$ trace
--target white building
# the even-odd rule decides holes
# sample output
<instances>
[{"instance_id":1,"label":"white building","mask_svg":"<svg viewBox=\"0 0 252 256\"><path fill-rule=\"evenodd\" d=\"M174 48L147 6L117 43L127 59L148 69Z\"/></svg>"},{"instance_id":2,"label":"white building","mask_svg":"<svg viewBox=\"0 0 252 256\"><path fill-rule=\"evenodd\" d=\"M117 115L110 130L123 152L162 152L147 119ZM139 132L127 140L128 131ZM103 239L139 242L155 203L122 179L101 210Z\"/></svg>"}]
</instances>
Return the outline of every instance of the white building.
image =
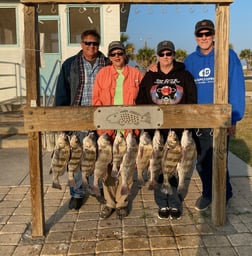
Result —
<instances>
[{"instance_id":1,"label":"white building","mask_svg":"<svg viewBox=\"0 0 252 256\"><path fill-rule=\"evenodd\" d=\"M41 61L40 74L40 91L41 95L49 95L52 90L60 68L60 64L67 58L77 53L80 49L80 34L87 29L95 29L101 34L101 39L100 50L107 55L107 48L109 43L114 40L120 40L120 33L126 31L127 24L130 6L129 4L114 4L110 5L94 4L39 4L35 7L38 14L39 24ZM11 1L0 2L0 102L18 96L25 96L26 92L24 62L25 51L29 51L31 49L25 49L24 42L24 5L18 1L10 0Z\"/></svg>"}]
</instances>

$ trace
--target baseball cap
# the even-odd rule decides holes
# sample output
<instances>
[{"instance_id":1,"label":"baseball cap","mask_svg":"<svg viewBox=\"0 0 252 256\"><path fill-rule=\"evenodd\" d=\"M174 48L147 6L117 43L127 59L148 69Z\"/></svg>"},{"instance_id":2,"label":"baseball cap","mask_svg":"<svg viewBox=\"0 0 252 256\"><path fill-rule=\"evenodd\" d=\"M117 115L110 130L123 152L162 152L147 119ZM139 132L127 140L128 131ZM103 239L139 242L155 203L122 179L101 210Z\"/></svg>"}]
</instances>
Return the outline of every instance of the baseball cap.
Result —
<instances>
[{"instance_id":1,"label":"baseball cap","mask_svg":"<svg viewBox=\"0 0 252 256\"><path fill-rule=\"evenodd\" d=\"M214 23L210 20L205 19L203 20L202 20L196 23L195 28L195 35L200 31L206 29L211 30L209 31L215 32Z\"/></svg>"},{"instance_id":2,"label":"baseball cap","mask_svg":"<svg viewBox=\"0 0 252 256\"><path fill-rule=\"evenodd\" d=\"M173 52L175 52L175 48L174 44L170 41L165 41L167 40L163 41L162 41L158 44L157 48L157 52L158 54L163 51L165 50L169 50Z\"/></svg>"},{"instance_id":3,"label":"baseball cap","mask_svg":"<svg viewBox=\"0 0 252 256\"><path fill-rule=\"evenodd\" d=\"M123 45L120 41L113 41L109 44L108 49L109 54L112 50L116 49L120 49L124 51L125 51L125 47Z\"/></svg>"}]
</instances>

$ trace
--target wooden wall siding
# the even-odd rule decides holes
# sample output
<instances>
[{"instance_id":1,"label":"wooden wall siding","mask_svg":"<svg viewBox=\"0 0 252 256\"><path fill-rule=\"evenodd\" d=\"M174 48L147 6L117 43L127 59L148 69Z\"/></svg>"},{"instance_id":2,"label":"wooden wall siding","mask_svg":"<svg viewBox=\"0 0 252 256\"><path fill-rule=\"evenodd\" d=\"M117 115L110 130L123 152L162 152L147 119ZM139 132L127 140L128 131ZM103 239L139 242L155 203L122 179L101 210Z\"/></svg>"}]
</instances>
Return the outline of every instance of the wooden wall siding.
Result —
<instances>
[{"instance_id":1,"label":"wooden wall siding","mask_svg":"<svg viewBox=\"0 0 252 256\"><path fill-rule=\"evenodd\" d=\"M211 3L216 4L216 14L215 18L216 28L216 34L215 57L218 61L215 62L215 81L216 85L214 95L214 105L210 106L203 106L199 105L191 106L162 107L164 115L164 120L166 120L169 114L169 119L177 120L173 123L166 121L163 124L163 128L168 128L173 124L176 126L186 128L197 126L199 128L210 127L214 128L213 176L213 192L212 215L212 222L217 226L225 225L226 203L225 205L226 151L227 144L226 139L226 131L225 127L230 124L230 107L227 102L228 87L227 83L229 31L229 4L233 2L224 0L214 1L210 0L194 1L190 0L184 1L145 0L141 1L134 0L130 1L103 0L98 1L89 0L87 3L136 3L188 4ZM28 132L31 188L32 206L32 235L37 237L44 235L44 217L42 167L41 146L40 134L42 130L59 130L59 126L54 124L56 116L62 116L66 114L71 118L79 118L84 125L84 117L80 117L80 113L85 113L86 109L69 107L63 108L42 108L38 106L39 87L38 70L39 64L37 52L39 51L37 23L37 15L35 9L37 3L86 3L82 0L77 0L71 1L63 0L59 1L55 0L51 1L41 0L20 0L25 6L24 12L25 28L25 52L27 84L27 106L24 112L25 126ZM79 128L79 126L74 126L68 127L65 121L59 125L62 130L72 130L67 128ZM91 123L90 115L87 115L87 127L93 127ZM179 114L180 119L186 121L182 124L177 121ZM80 127L85 130L85 125ZM189 116L190 122L187 120ZM68 119L67 123L71 123Z\"/></svg>"}]
</instances>

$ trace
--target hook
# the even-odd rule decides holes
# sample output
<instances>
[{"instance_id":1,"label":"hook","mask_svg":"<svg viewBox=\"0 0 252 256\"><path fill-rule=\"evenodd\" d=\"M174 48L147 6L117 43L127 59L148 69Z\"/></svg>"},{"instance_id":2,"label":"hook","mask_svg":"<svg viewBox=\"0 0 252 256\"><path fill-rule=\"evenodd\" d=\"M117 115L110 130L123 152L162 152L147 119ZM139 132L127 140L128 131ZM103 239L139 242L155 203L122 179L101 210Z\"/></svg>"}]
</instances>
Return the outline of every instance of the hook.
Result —
<instances>
[{"instance_id":1,"label":"hook","mask_svg":"<svg viewBox=\"0 0 252 256\"><path fill-rule=\"evenodd\" d=\"M106 9L107 14L108 13L111 13L112 11L110 7L110 4Z\"/></svg>"},{"instance_id":2,"label":"hook","mask_svg":"<svg viewBox=\"0 0 252 256\"><path fill-rule=\"evenodd\" d=\"M148 7L147 13L148 11L148 14L152 14L153 12L152 6L150 4Z\"/></svg>"},{"instance_id":3,"label":"hook","mask_svg":"<svg viewBox=\"0 0 252 256\"><path fill-rule=\"evenodd\" d=\"M194 10L192 5L190 5L189 11L190 13L194 13L196 11Z\"/></svg>"},{"instance_id":4,"label":"hook","mask_svg":"<svg viewBox=\"0 0 252 256\"><path fill-rule=\"evenodd\" d=\"M79 9L79 13L83 14L86 10L86 8L84 7L80 7Z\"/></svg>"},{"instance_id":5,"label":"hook","mask_svg":"<svg viewBox=\"0 0 252 256\"><path fill-rule=\"evenodd\" d=\"M25 11L27 15L31 15L32 14L32 10L30 6L26 7L25 5L24 10Z\"/></svg>"},{"instance_id":6,"label":"hook","mask_svg":"<svg viewBox=\"0 0 252 256\"><path fill-rule=\"evenodd\" d=\"M137 6L136 6L134 11L136 15L137 14L139 13L139 10Z\"/></svg>"},{"instance_id":7,"label":"hook","mask_svg":"<svg viewBox=\"0 0 252 256\"><path fill-rule=\"evenodd\" d=\"M208 12L208 8L206 4L204 4L203 7L203 11L204 13Z\"/></svg>"},{"instance_id":8,"label":"hook","mask_svg":"<svg viewBox=\"0 0 252 256\"><path fill-rule=\"evenodd\" d=\"M167 12L166 7L164 6L161 7L161 12L162 14L166 14Z\"/></svg>"},{"instance_id":9,"label":"hook","mask_svg":"<svg viewBox=\"0 0 252 256\"><path fill-rule=\"evenodd\" d=\"M120 9L121 14L122 13L126 13L127 10L126 9L123 3Z\"/></svg>"},{"instance_id":10,"label":"hook","mask_svg":"<svg viewBox=\"0 0 252 256\"><path fill-rule=\"evenodd\" d=\"M52 2L51 13L55 14L57 11L56 7L55 9L55 4L53 3Z\"/></svg>"},{"instance_id":11,"label":"hook","mask_svg":"<svg viewBox=\"0 0 252 256\"><path fill-rule=\"evenodd\" d=\"M98 13L98 8L96 7L93 8L93 13Z\"/></svg>"},{"instance_id":12,"label":"hook","mask_svg":"<svg viewBox=\"0 0 252 256\"><path fill-rule=\"evenodd\" d=\"M42 10L40 8L38 3L37 5L36 12L39 13L41 13Z\"/></svg>"}]
</instances>

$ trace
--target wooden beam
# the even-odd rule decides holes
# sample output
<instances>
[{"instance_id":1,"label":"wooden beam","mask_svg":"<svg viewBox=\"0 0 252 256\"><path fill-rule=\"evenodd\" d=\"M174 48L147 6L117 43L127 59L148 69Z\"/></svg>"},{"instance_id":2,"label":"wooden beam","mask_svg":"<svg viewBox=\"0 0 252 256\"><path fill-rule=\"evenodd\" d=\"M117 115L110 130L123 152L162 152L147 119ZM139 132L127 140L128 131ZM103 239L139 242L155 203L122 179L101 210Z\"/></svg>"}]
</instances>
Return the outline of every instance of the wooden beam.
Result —
<instances>
[{"instance_id":1,"label":"wooden beam","mask_svg":"<svg viewBox=\"0 0 252 256\"><path fill-rule=\"evenodd\" d=\"M135 3L142 4L147 3L156 4L160 3L161 4L204 4L202 3L208 4L227 3L231 3L235 0L222 0L216 1L218 0L200 0L194 1L196 0L90 0L86 1L84 0L75 0L69 1L71 0L21 0L21 3L44 3L63 4L61 3L70 4L79 3L83 4L88 3L99 4L97 3L110 4L114 4L131 3Z\"/></svg>"},{"instance_id":2,"label":"wooden beam","mask_svg":"<svg viewBox=\"0 0 252 256\"><path fill-rule=\"evenodd\" d=\"M39 131L62 131L63 128L65 131L90 130L95 130L100 128L95 126L96 120L94 120L94 114L99 109L105 109L105 116L108 112L108 119L112 112L119 116L130 108L129 115L132 113L140 117L144 115L137 111L152 107L150 105L142 106L144 105L125 107L119 106L99 107L72 107L68 106L62 107L36 107L38 108L26 107L24 110L24 126L26 132ZM155 118L156 114L151 111L146 112L146 114L150 113L150 118L149 122L137 123L134 128L132 122L124 123L118 128L119 122L113 121L109 122L102 127L102 129L114 129L117 124L117 129L136 128L144 129L153 128L151 129L160 128L207 128L226 127L230 126L231 121L230 117L231 113L231 106L227 104L223 105L212 104L208 105L189 105L177 104L179 105L159 106L162 121L157 122L151 122L151 115ZM158 106L153 106L155 112Z\"/></svg>"},{"instance_id":3,"label":"wooden beam","mask_svg":"<svg viewBox=\"0 0 252 256\"><path fill-rule=\"evenodd\" d=\"M38 22L37 17L36 10L34 5L25 5L24 10L24 21L25 51L25 64L26 78L27 104L39 105L39 93L40 89L39 78L39 41ZM31 196L32 224L33 226L32 231L32 235L36 237L40 237L44 235L44 208L42 164L42 154L41 137L39 131L32 131L28 133L29 168L30 172L30 188Z\"/></svg>"},{"instance_id":4,"label":"wooden beam","mask_svg":"<svg viewBox=\"0 0 252 256\"><path fill-rule=\"evenodd\" d=\"M213 223L217 226L221 226L225 225L226 219L226 179L227 157L227 129L219 128L215 128L213 135L213 165L212 190L213 196L212 205L212 219ZM221 4L216 6L216 20L215 24L216 28L215 41L215 71L214 104L224 104L228 102L228 59L229 37L229 6L227 5Z\"/></svg>"}]
</instances>

